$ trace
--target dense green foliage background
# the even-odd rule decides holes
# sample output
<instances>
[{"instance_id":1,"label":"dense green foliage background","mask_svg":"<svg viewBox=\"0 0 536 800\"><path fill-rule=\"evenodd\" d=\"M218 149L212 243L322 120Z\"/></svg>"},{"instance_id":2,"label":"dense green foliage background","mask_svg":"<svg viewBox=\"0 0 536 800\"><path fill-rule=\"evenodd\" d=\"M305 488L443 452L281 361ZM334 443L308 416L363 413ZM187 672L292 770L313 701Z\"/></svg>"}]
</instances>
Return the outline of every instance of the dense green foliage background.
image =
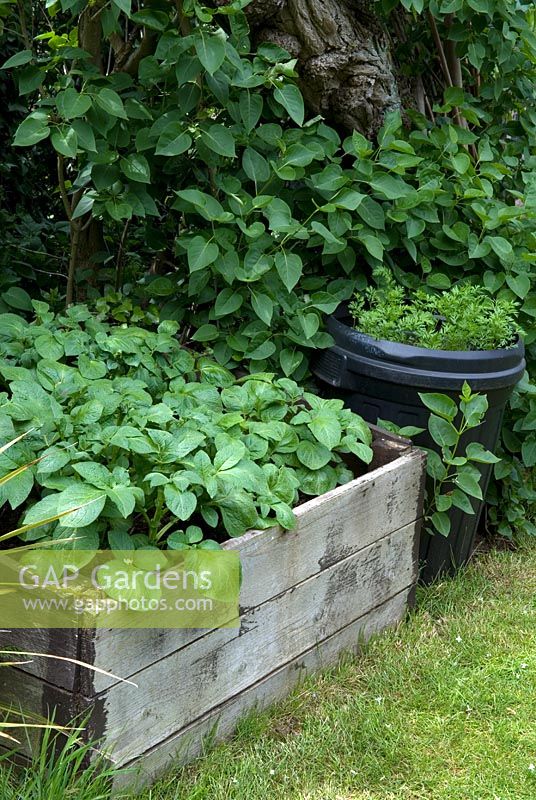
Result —
<instances>
[{"instance_id":1,"label":"dense green foliage background","mask_svg":"<svg viewBox=\"0 0 536 800\"><path fill-rule=\"evenodd\" d=\"M54 311L77 300L95 304L105 295L110 318L122 323L139 304L152 318L178 322L181 342L213 357L222 368L254 372L268 370L306 381L310 352L331 343L323 328L323 315L369 284L374 267L388 265L402 286L447 289L462 280L484 286L492 296L518 304L528 350L529 374L516 391L505 421L503 444L506 457L497 465L490 520L506 536L519 527L535 532L524 511L536 498L536 387L531 383L536 357L536 225L536 47L534 8L515 0L384 0L376 6L390 32L400 74L417 89L422 100L388 117L376 140L370 143L359 133L333 129L327 120L307 118L291 56L272 44L253 47L239 1L211 8L190 0L183 3L68 0L24 3L0 3L6 59L0 88L7 110L0 123L4 152L0 255L3 309L32 313L32 298L45 298Z\"/></svg>"}]
</instances>

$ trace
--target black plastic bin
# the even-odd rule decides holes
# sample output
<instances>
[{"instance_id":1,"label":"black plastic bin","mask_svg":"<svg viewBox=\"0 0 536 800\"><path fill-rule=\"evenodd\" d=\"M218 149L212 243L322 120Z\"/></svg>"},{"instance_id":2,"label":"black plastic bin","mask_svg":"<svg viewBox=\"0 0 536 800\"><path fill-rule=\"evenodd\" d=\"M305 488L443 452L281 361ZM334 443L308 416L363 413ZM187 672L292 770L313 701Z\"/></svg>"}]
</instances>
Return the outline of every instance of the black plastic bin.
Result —
<instances>
[{"instance_id":1,"label":"black plastic bin","mask_svg":"<svg viewBox=\"0 0 536 800\"><path fill-rule=\"evenodd\" d=\"M422 348L372 338L353 329L347 308L344 304L328 318L327 327L335 342L334 346L318 353L312 364L312 372L321 383L323 395L342 398L346 405L372 423L381 418L403 426L411 425L427 429L429 412L418 398L418 392L441 392L457 400L465 380L476 391L487 394L489 408L484 423L466 434L462 443L478 442L491 451L497 447L505 405L525 369L524 346L520 339L512 348L489 351L445 351ZM469 559L473 548L479 519L484 503L472 499L476 514L469 515L457 509L450 509L451 531L448 536L422 534L420 555L422 563L421 580L426 583L442 573L452 573ZM413 439L416 444L439 450L426 431ZM482 474L481 485L484 496L491 476L491 466L479 464Z\"/></svg>"}]
</instances>

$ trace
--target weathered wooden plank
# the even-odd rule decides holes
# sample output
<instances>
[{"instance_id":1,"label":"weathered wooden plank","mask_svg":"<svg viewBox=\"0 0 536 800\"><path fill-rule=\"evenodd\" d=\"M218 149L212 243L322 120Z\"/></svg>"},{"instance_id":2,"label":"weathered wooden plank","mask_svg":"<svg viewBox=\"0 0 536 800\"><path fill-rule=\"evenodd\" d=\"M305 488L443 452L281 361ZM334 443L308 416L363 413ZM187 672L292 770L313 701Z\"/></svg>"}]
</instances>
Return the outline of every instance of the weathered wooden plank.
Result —
<instances>
[{"instance_id":1,"label":"weathered wooden plank","mask_svg":"<svg viewBox=\"0 0 536 800\"><path fill-rule=\"evenodd\" d=\"M258 605L316 574L332 564L366 547L374 541L416 519L421 502L424 456L419 450L412 450L386 465L324 495L306 502L296 509L297 527L292 531L283 531L279 528L250 532L227 543L226 548L239 550L243 569L243 580L240 602L244 609ZM207 631L191 630L97 630L94 639L95 662L97 666L121 677L128 677L205 635ZM92 683L83 685L84 694L99 693L116 681L105 676L86 674Z\"/></svg>"},{"instance_id":2,"label":"weathered wooden plank","mask_svg":"<svg viewBox=\"0 0 536 800\"><path fill-rule=\"evenodd\" d=\"M85 700L80 706L80 699L74 693L50 684L38 677L15 667L1 667L0 672L0 705L13 711L14 715L13 722L19 713L24 714L28 722L40 722L52 719L59 725L69 725L77 715L88 706ZM32 748L36 748L40 737L40 732L36 729L28 729L27 733L20 737L21 746L18 748L22 754L28 755L32 752ZM40 719L33 718L36 714Z\"/></svg>"},{"instance_id":3,"label":"weathered wooden plank","mask_svg":"<svg viewBox=\"0 0 536 800\"><path fill-rule=\"evenodd\" d=\"M283 698L304 679L306 675L336 663L344 653L358 653L362 645L374 634L396 624L404 616L412 586L407 588L315 646L208 713L203 717L142 755L131 764L125 764L134 771L120 774L114 784L115 792L130 785L135 791L151 783L163 772L180 766L200 756L208 739L211 743L220 741L232 735L239 720L254 710L261 710Z\"/></svg>"},{"instance_id":4,"label":"weathered wooden plank","mask_svg":"<svg viewBox=\"0 0 536 800\"><path fill-rule=\"evenodd\" d=\"M79 659L80 631L75 629L21 629L0 631L0 649L12 649L20 651L60 655L66 658ZM21 670L28 672L41 678L46 682L67 690L74 691L76 679L76 666L71 662L53 660L45 658L31 657L30 663L21 666ZM86 635L93 632L81 632Z\"/></svg>"},{"instance_id":5,"label":"weathered wooden plank","mask_svg":"<svg viewBox=\"0 0 536 800\"><path fill-rule=\"evenodd\" d=\"M373 438L372 448L374 453L372 462L369 466L369 471L380 467L393 461L395 457L399 457L411 450L412 446L411 441L400 436L391 433L374 425L369 423Z\"/></svg>"},{"instance_id":6,"label":"weathered wooden plank","mask_svg":"<svg viewBox=\"0 0 536 800\"><path fill-rule=\"evenodd\" d=\"M137 689L127 684L116 684L98 698L99 709L94 718L92 731L98 735L106 732L108 744L114 743L113 756L121 763L136 757L139 753L156 744L288 662L413 583L416 579L418 546L417 523L413 522L334 565L243 615L240 629L223 629L212 632L140 672L136 677Z\"/></svg>"}]
</instances>

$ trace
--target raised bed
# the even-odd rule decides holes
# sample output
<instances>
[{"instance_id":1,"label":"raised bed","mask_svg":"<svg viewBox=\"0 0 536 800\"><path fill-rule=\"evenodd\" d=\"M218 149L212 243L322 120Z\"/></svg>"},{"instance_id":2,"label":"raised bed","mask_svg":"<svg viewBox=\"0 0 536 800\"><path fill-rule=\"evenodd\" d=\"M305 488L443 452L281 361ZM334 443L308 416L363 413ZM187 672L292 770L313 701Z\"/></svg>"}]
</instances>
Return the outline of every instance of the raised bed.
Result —
<instances>
[{"instance_id":1,"label":"raised bed","mask_svg":"<svg viewBox=\"0 0 536 800\"><path fill-rule=\"evenodd\" d=\"M418 572L418 549L424 473L424 454L401 439L375 431L374 461L369 472L336 489L297 508L298 528L288 533L276 528L247 534L225 545L239 551L243 567L240 628L213 630L23 630L1 635L4 644L22 649L45 652L85 661L136 683L137 687L90 671L73 663L36 659L31 664L0 670L0 701L47 715L54 710L57 722L67 722L75 715L92 709L88 735L101 738L116 764L139 768L121 780L147 783L168 766L190 760L200 753L208 736L211 742L231 734L239 718L255 707L263 707L286 695L306 674L336 661L341 652L358 650L361 643L374 633L399 621L411 601Z\"/></svg>"}]
</instances>

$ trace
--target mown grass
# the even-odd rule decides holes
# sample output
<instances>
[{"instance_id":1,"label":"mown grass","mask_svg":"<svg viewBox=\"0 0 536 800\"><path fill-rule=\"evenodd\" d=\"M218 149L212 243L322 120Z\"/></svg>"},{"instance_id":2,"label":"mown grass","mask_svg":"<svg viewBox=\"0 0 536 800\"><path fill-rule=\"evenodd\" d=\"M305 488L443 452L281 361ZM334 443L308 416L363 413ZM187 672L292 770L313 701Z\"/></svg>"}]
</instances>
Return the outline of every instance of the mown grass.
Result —
<instances>
[{"instance_id":1,"label":"mown grass","mask_svg":"<svg viewBox=\"0 0 536 800\"><path fill-rule=\"evenodd\" d=\"M234 740L220 747L189 768L167 777L143 795L143 800L435 800L535 800L536 792L536 545L533 541L514 552L490 552L453 580L444 581L419 592L419 607L398 630L375 638L358 661L350 661L307 682L287 700L265 713L244 719Z\"/></svg>"}]
</instances>

